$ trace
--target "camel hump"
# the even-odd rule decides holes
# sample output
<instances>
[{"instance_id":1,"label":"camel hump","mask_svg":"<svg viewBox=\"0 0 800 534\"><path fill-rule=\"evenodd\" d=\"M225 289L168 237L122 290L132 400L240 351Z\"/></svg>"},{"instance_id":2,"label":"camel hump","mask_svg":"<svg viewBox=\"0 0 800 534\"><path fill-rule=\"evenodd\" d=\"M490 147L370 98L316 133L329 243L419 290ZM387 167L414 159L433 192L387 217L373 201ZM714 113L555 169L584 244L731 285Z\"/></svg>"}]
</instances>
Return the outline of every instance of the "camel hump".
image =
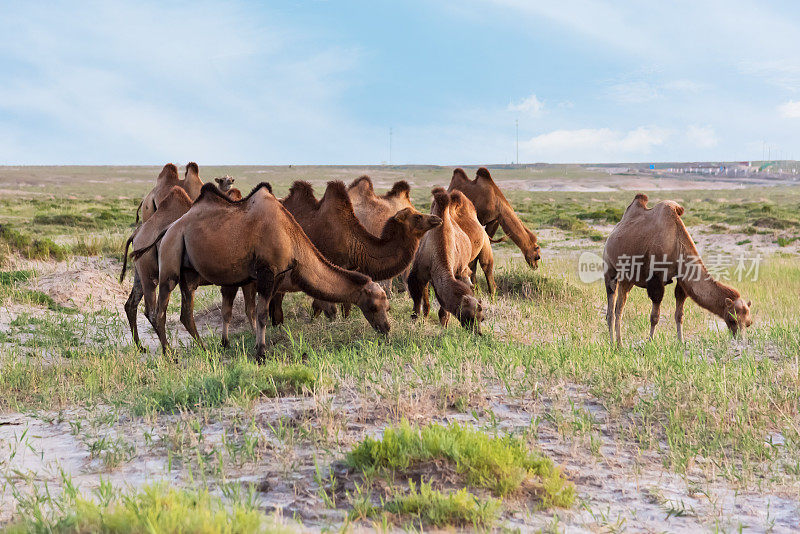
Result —
<instances>
[{"instance_id":1,"label":"camel hump","mask_svg":"<svg viewBox=\"0 0 800 534\"><path fill-rule=\"evenodd\" d=\"M492 181L492 178L488 169L484 167L480 167L477 171L476 173L476 177L479 178L488 180Z\"/></svg>"},{"instance_id":2,"label":"camel hump","mask_svg":"<svg viewBox=\"0 0 800 534\"><path fill-rule=\"evenodd\" d=\"M190 162L186 164L186 176L190 173L194 174L199 176L199 168L197 163L195 162Z\"/></svg>"},{"instance_id":3,"label":"camel hump","mask_svg":"<svg viewBox=\"0 0 800 534\"><path fill-rule=\"evenodd\" d=\"M287 198L294 197L316 203L313 186L308 182L299 180L294 182L290 188Z\"/></svg>"},{"instance_id":4,"label":"camel hump","mask_svg":"<svg viewBox=\"0 0 800 534\"><path fill-rule=\"evenodd\" d=\"M243 198L242 197L241 191L237 188L232 188L227 191L228 196L231 200L235 201L239 201Z\"/></svg>"},{"instance_id":5,"label":"camel hump","mask_svg":"<svg viewBox=\"0 0 800 534\"><path fill-rule=\"evenodd\" d=\"M172 186L166 195L162 199L159 205L158 210L168 211L176 208L177 207L184 207L186 212L192 204L191 198L181 186Z\"/></svg>"},{"instance_id":6,"label":"camel hump","mask_svg":"<svg viewBox=\"0 0 800 534\"><path fill-rule=\"evenodd\" d=\"M441 217L447 210L450 204L450 196L442 187L437 187L432 190L433 197L434 197L432 209L432 214L437 215Z\"/></svg>"},{"instance_id":7,"label":"camel hump","mask_svg":"<svg viewBox=\"0 0 800 534\"><path fill-rule=\"evenodd\" d=\"M204 184L201 189L199 195L195 201L195 204L205 201L206 202L221 202L229 204L243 204L259 191L265 189L272 195L272 186L267 182L262 182L255 186L247 196L240 200L232 200L229 196L218 189L215 184L210 182Z\"/></svg>"},{"instance_id":8,"label":"camel hump","mask_svg":"<svg viewBox=\"0 0 800 534\"><path fill-rule=\"evenodd\" d=\"M681 205L674 201L668 200L662 202L663 204L670 208L679 217L683 215L685 209Z\"/></svg>"},{"instance_id":9,"label":"camel hump","mask_svg":"<svg viewBox=\"0 0 800 534\"><path fill-rule=\"evenodd\" d=\"M370 177L366 175L362 175L354 180L349 186L347 190L359 189L365 192L374 193L374 189L372 181Z\"/></svg>"},{"instance_id":10,"label":"camel hump","mask_svg":"<svg viewBox=\"0 0 800 534\"><path fill-rule=\"evenodd\" d=\"M167 163L162 169L157 179L159 182L163 180L170 181L174 180L175 181L179 180L178 174L178 170L176 166L172 163Z\"/></svg>"},{"instance_id":11,"label":"camel hump","mask_svg":"<svg viewBox=\"0 0 800 534\"><path fill-rule=\"evenodd\" d=\"M386 196L387 198L396 197L405 197L406 199L410 199L410 185L405 180L401 180L394 183L391 189L387 192Z\"/></svg>"},{"instance_id":12,"label":"camel hump","mask_svg":"<svg viewBox=\"0 0 800 534\"><path fill-rule=\"evenodd\" d=\"M464 194L460 191L456 190L457 191L453 191L449 194L450 200L451 205L459 209L466 206L469 201Z\"/></svg>"},{"instance_id":13,"label":"camel hump","mask_svg":"<svg viewBox=\"0 0 800 534\"><path fill-rule=\"evenodd\" d=\"M187 212L192 207L192 202L185 190L179 186L173 186L163 199L155 213L140 227L133 237L132 243L135 257L139 256L157 242L169 226Z\"/></svg>"},{"instance_id":14,"label":"camel hump","mask_svg":"<svg viewBox=\"0 0 800 534\"><path fill-rule=\"evenodd\" d=\"M346 207L352 210L352 204L348 195L346 186L342 181L336 180L327 182L327 186L322 202L333 202Z\"/></svg>"},{"instance_id":15,"label":"camel hump","mask_svg":"<svg viewBox=\"0 0 800 534\"><path fill-rule=\"evenodd\" d=\"M469 179L468 178L465 172L462 168L455 168L453 172L453 179L457 176L465 180Z\"/></svg>"}]
</instances>

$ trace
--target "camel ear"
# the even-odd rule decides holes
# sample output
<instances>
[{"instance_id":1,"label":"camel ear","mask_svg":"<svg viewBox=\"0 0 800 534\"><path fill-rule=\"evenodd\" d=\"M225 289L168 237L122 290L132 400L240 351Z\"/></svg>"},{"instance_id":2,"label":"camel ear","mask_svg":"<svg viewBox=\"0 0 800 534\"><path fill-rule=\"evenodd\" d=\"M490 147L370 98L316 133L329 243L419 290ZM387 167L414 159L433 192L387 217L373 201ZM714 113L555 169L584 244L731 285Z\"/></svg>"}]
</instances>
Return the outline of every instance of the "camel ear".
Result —
<instances>
[{"instance_id":1,"label":"camel ear","mask_svg":"<svg viewBox=\"0 0 800 534\"><path fill-rule=\"evenodd\" d=\"M231 183L235 182L235 178L230 177L232 178L230 178L230 183Z\"/></svg>"},{"instance_id":2,"label":"camel ear","mask_svg":"<svg viewBox=\"0 0 800 534\"><path fill-rule=\"evenodd\" d=\"M748 300L747 303L748 308L750 308L752 305L752 301L750 300Z\"/></svg>"},{"instance_id":3,"label":"camel ear","mask_svg":"<svg viewBox=\"0 0 800 534\"><path fill-rule=\"evenodd\" d=\"M410 211L408 208L404 208L404 209L399 211L395 214L393 218L397 221L400 222L404 222L408 218Z\"/></svg>"},{"instance_id":4,"label":"camel ear","mask_svg":"<svg viewBox=\"0 0 800 534\"><path fill-rule=\"evenodd\" d=\"M215 178L214 181L221 185L223 181L223 179L221 178Z\"/></svg>"},{"instance_id":5,"label":"camel ear","mask_svg":"<svg viewBox=\"0 0 800 534\"><path fill-rule=\"evenodd\" d=\"M728 298L725 298L725 306L728 307L733 307L733 303L732 299Z\"/></svg>"}]
</instances>

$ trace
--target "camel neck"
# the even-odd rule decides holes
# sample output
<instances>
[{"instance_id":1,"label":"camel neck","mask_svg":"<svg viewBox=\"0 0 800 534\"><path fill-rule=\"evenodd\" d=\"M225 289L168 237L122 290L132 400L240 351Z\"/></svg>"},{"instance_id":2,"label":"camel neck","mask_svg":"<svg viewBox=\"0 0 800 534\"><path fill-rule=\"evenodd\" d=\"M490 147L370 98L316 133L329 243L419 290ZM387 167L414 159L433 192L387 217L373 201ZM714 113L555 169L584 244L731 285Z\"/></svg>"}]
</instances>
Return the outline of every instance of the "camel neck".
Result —
<instances>
[{"instance_id":1,"label":"camel neck","mask_svg":"<svg viewBox=\"0 0 800 534\"><path fill-rule=\"evenodd\" d=\"M356 238L352 240L352 248L351 255L358 270L369 276L374 280L382 280L394 277L405 269L412 260L416 247L413 239L405 232L390 228L388 232L384 231L381 237L377 238L369 234L362 239Z\"/></svg>"},{"instance_id":2,"label":"camel neck","mask_svg":"<svg viewBox=\"0 0 800 534\"><path fill-rule=\"evenodd\" d=\"M725 299L729 297L732 301L739 297L738 293L732 288L713 279L697 253L686 255L682 266L683 272L680 282L688 296L703 308L725 319Z\"/></svg>"},{"instance_id":3,"label":"camel neck","mask_svg":"<svg viewBox=\"0 0 800 534\"><path fill-rule=\"evenodd\" d=\"M499 222L504 231L521 250L528 250L531 246L530 239L524 226L509 204L506 202L501 202L499 220Z\"/></svg>"},{"instance_id":4,"label":"camel neck","mask_svg":"<svg viewBox=\"0 0 800 534\"><path fill-rule=\"evenodd\" d=\"M304 235L295 237L295 257L297 264L292 271L292 281L303 291L314 298L334 302L342 302L357 303L360 292L369 280L366 276L343 269L334 265L324 258Z\"/></svg>"}]
</instances>

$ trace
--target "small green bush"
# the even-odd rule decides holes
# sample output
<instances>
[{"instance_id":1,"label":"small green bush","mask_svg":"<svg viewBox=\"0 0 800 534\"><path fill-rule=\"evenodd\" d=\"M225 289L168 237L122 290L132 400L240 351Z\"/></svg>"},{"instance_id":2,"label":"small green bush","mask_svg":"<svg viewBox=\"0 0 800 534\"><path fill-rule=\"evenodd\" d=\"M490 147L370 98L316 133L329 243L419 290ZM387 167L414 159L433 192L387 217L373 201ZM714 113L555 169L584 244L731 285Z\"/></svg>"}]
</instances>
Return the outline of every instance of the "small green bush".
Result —
<instances>
[{"instance_id":1,"label":"small green bush","mask_svg":"<svg viewBox=\"0 0 800 534\"><path fill-rule=\"evenodd\" d=\"M395 496L385 504L384 509L391 513L416 516L422 523L441 527L452 525L461 526L472 525L476 527L490 527L500 514L501 502L496 499L483 500L469 492L464 488L454 493L444 494L438 490L432 489L430 483L422 482L418 490L412 480L409 484L409 490L407 494Z\"/></svg>"},{"instance_id":2,"label":"small green bush","mask_svg":"<svg viewBox=\"0 0 800 534\"><path fill-rule=\"evenodd\" d=\"M505 496L516 492L525 484L525 488L538 488L543 506L571 506L574 498L574 487L561 474L550 459L529 451L522 439L510 435L500 436L490 436L471 427L455 424L448 426L434 424L420 428L404 422L399 426L386 429L381 440L366 438L347 455L347 462L352 468L364 471L379 469L401 474L413 467L430 462L446 461L473 486L487 488L496 496Z\"/></svg>"}]
</instances>

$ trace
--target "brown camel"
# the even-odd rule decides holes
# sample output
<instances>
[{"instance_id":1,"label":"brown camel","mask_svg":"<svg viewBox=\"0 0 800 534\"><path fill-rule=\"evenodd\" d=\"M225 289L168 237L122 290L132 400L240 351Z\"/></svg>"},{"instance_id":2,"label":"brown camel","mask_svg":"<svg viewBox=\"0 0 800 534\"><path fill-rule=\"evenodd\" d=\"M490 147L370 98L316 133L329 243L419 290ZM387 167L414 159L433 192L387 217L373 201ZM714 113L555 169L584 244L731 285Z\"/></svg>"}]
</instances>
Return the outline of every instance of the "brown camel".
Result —
<instances>
[{"instance_id":1,"label":"brown camel","mask_svg":"<svg viewBox=\"0 0 800 534\"><path fill-rule=\"evenodd\" d=\"M145 315L155 328L156 293L159 271L157 249L152 247L134 261L134 282L125 309L135 345L141 350L143 350L138 334L137 317L139 303L144 299L145 303ZM135 250L144 248L151 243L174 222L191 208L192 203L184 189L179 186L175 186L162 198L157 211L134 232L131 240ZM238 290L238 286L226 286L221 288L223 299L222 311L223 319L222 344L228 347L228 334L234 298ZM252 326L255 331L255 284L247 284L242 287L246 312ZM181 312L181 321L188 330L190 307L190 303L182 301Z\"/></svg>"},{"instance_id":2,"label":"brown camel","mask_svg":"<svg viewBox=\"0 0 800 534\"><path fill-rule=\"evenodd\" d=\"M479 262L486 278L488 291L493 295L496 291L496 285L493 275L493 269L494 261L491 246L492 241L479 221L473 204L464 194L459 191L450 192L451 213L454 220L469 238L471 245L470 261L468 263L471 272L470 276L473 286L475 282L475 271L476 263ZM440 191L446 193L443 188L435 188L434 191Z\"/></svg>"},{"instance_id":3,"label":"brown camel","mask_svg":"<svg viewBox=\"0 0 800 534\"><path fill-rule=\"evenodd\" d=\"M226 175L222 177L214 178L214 180L217 184L218 189L223 192L226 193L232 188L232 184L235 182L235 178L231 177L230 175Z\"/></svg>"},{"instance_id":4,"label":"brown camel","mask_svg":"<svg viewBox=\"0 0 800 534\"><path fill-rule=\"evenodd\" d=\"M441 188L433 190L434 197L432 213L442 218L442 224L429 232L423 237L414 259L408 279L408 289L413 301L413 320L419 316L422 302L429 283L433 285L435 295L440 305L439 314L440 323L446 327L449 317L448 313L455 315L464 327L472 328L480 334L480 323L483 319L482 305L474 296L470 285L462 280L469 274L468 264L471 258L472 246L470 237L456 224L455 207L450 195ZM426 305L425 316L429 312Z\"/></svg>"},{"instance_id":5,"label":"brown camel","mask_svg":"<svg viewBox=\"0 0 800 534\"><path fill-rule=\"evenodd\" d=\"M390 279L400 273L410 265L422 236L429 230L441 224L441 220L438 216L421 214L412 208L405 208L397 212L387 220L378 236L368 232L355 215L346 187L342 181L330 181L321 200L316 201L312 185L304 181L296 181L292 186L288 196L280 201L292 215L318 250L333 264L346 269L358 271L377 281ZM273 297L272 324L280 324L283 316L280 307L282 296ZM322 310L329 316L334 314L326 304L316 302L313 308L316 316Z\"/></svg>"},{"instance_id":6,"label":"brown camel","mask_svg":"<svg viewBox=\"0 0 800 534\"><path fill-rule=\"evenodd\" d=\"M459 190L472 202L476 210L478 219L485 228L490 238L494 237L498 227L502 227L507 236L520 248L526 261L533 269L537 269L540 258L540 248L536 235L526 228L514 211L511 205L494 181L486 168L480 167L477 172L475 180L470 180L462 169L458 168L454 170L448 191Z\"/></svg>"},{"instance_id":7,"label":"brown camel","mask_svg":"<svg viewBox=\"0 0 800 534\"><path fill-rule=\"evenodd\" d=\"M177 168L174 164L170 163L164 166L156 181L155 187L144 197L137 210L136 222L139 223L139 209L141 209L141 218L142 222L146 221L156 210L161 199L170 191L173 186L180 186L185 190L192 201L196 199L200 192L203 183L199 176L199 169L197 163L191 162L186 165L185 176L184 180L179 178Z\"/></svg>"},{"instance_id":8,"label":"brown camel","mask_svg":"<svg viewBox=\"0 0 800 534\"><path fill-rule=\"evenodd\" d=\"M388 315L389 303L383 290L366 275L334 266L319 253L291 215L272 194L270 184L262 183L241 201L232 201L211 184L206 184L191 209L165 231L158 247L159 267L158 307L156 317L156 329L164 351L168 350L165 325L167 307L172 289L180 282L182 298L191 300L191 295L200 279L219 286L238 286L254 281L259 298L256 344L257 359L263 360L265 353L265 329L269 302L281 284L297 286L312 297L335 302L350 302L358 305L373 328L384 334L390 330ZM159 240L133 253L137 257L156 244ZM193 318L189 317L188 331L197 334Z\"/></svg>"},{"instance_id":9,"label":"brown camel","mask_svg":"<svg viewBox=\"0 0 800 534\"><path fill-rule=\"evenodd\" d=\"M650 335L651 340L658 320L665 286L675 281L676 310L675 315L678 339L682 340L683 307L687 296L707 310L722 318L733 335L741 332L753 322L750 312L751 302L744 300L736 289L714 280L707 270L694 243L681 218L684 208L673 201L660 201L652 209L647 207L648 196L638 193L609 236L604 249L605 283L608 298L606 315L610 338L613 343L615 330L617 343L621 343L621 320L628 293L635 286L645 288L652 303Z\"/></svg>"}]
</instances>

